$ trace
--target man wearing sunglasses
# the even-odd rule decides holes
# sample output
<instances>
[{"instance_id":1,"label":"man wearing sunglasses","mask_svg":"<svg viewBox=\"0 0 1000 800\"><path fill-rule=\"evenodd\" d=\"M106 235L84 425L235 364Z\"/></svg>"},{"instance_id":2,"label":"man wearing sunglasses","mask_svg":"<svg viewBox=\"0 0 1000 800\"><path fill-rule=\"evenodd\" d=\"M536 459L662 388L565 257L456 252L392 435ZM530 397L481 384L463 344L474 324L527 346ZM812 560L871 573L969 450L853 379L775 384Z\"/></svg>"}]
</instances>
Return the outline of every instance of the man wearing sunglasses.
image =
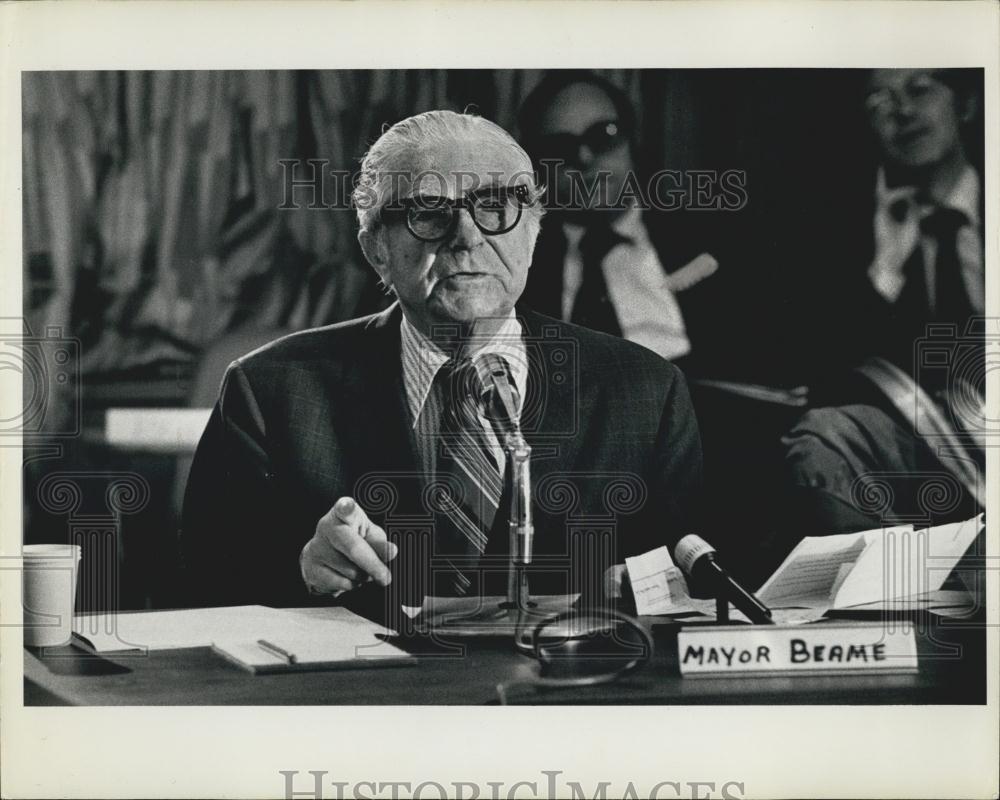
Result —
<instances>
[{"instance_id":1,"label":"man wearing sunglasses","mask_svg":"<svg viewBox=\"0 0 1000 800\"><path fill-rule=\"evenodd\" d=\"M185 539L201 602L301 604L311 596L348 602L370 614L419 603L424 595L506 594L508 518L506 433L516 424L533 450L535 572L530 587L534 593L595 592L607 566L660 545L671 545L689 530L702 469L699 437L683 377L675 367L642 347L536 314L519 305L543 213L529 158L507 132L480 117L436 110L404 120L388 129L365 155L355 196L361 248L396 303L378 315L286 337L231 364L192 468L185 505ZM598 548L580 549L573 538L596 528L611 531ZM507 416L496 414L495 392L503 394Z\"/></svg>"},{"instance_id":2,"label":"man wearing sunglasses","mask_svg":"<svg viewBox=\"0 0 1000 800\"><path fill-rule=\"evenodd\" d=\"M709 255L694 261L703 251L704 238L691 232L705 220L694 220L683 211L646 213L633 201L635 188L646 189L637 176L635 160L635 114L627 97L619 88L592 72L559 69L545 76L523 103L519 117L521 139L547 185L547 213L525 298L545 313L642 344L672 361L686 358L692 351L692 330L681 301L690 301L695 291L682 298L677 292L698 282L717 268ZM700 307L706 305L696 297L685 305Z\"/></svg>"}]
</instances>

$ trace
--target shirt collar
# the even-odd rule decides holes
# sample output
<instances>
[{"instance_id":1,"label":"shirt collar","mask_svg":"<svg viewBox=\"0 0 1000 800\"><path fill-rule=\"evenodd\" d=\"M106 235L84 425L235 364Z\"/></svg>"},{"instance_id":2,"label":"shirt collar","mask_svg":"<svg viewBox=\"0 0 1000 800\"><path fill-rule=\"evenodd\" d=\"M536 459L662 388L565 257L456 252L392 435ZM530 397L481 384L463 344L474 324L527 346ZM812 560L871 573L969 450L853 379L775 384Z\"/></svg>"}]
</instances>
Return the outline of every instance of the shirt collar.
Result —
<instances>
[{"instance_id":1,"label":"shirt collar","mask_svg":"<svg viewBox=\"0 0 1000 800\"><path fill-rule=\"evenodd\" d=\"M436 375L450 357L429 338L412 325L403 312L401 323L401 351L404 381L412 426L416 424ZM526 348L523 339L521 326L513 310L493 337L472 353L472 358L485 352L502 356L508 364L522 404L526 394L528 369Z\"/></svg>"},{"instance_id":2,"label":"shirt collar","mask_svg":"<svg viewBox=\"0 0 1000 800\"><path fill-rule=\"evenodd\" d=\"M980 186L977 171L969 164L962 173L955 185L943 204L946 207L954 209L964 213L972 224L978 227L980 223L980 212L979 208L980 194Z\"/></svg>"}]
</instances>

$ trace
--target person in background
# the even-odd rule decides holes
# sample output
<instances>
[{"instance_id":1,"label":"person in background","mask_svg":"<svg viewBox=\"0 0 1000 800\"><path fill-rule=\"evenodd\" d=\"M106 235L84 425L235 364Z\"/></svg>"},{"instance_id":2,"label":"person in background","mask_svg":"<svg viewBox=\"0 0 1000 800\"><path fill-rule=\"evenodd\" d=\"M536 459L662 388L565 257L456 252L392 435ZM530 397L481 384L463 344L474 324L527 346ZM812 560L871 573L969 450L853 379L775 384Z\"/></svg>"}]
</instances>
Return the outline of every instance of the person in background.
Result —
<instances>
[{"instance_id":1,"label":"person in background","mask_svg":"<svg viewBox=\"0 0 1000 800\"><path fill-rule=\"evenodd\" d=\"M677 364L689 378L703 446L705 495L727 500L705 505L701 527L714 544L732 555L742 581L763 580L775 565L762 545L773 537L774 497L782 489L783 455L779 439L801 412L799 390L760 385L773 381L768 346L770 291L751 255L742 211L746 195L724 196L721 177L706 197L697 190L698 174L720 176L730 170L667 170L640 150L636 110L622 90L595 72L553 69L526 97L519 112L520 137L546 190L547 209L523 300L542 312L639 343ZM672 108L671 115L682 116L688 109Z\"/></svg>"},{"instance_id":2,"label":"person in background","mask_svg":"<svg viewBox=\"0 0 1000 800\"><path fill-rule=\"evenodd\" d=\"M828 278L839 301L850 302L851 318L838 349L852 363L873 355L885 358L915 377L914 343L926 334L928 323L957 325L959 335L965 332L969 317L984 313L983 183L967 152L965 129L977 114L978 100L966 70L881 69L872 71L866 84L865 107L879 156L864 225L841 233L848 246L833 250L843 262Z\"/></svg>"},{"instance_id":3,"label":"person in background","mask_svg":"<svg viewBox=\"0 0 1000 800\"><path fill-rule=\"evenodd\" d=\"M983 183L967 152L965 129L976 116L977 98L966 70L876 69L868 75L864 103L879 157L866 214L852 226L849 208L838 221L844 229L829 238L837 258L810 307L825 328L816 358L816 393L830 404L807 413L785 438L786 456L800 524L815 534L875 527L885 519L971 517L978 507L975 468L961 466L980 455L962 431L964 413L954 414L953 396L961 360L966 363L972 391L981 390L982 328L976 329L974 317L984 313ZM950 486L965 484L935 508L926 504L918 475L964 477ZM880 480L891 487L891 502L874 510L858 502L863 481ZM921 357L931 334L941 337L940 341L954 363L929 364ZM939 454L941 442L970 455L956 460ZM927 420L933 423L936 438L926 438Z\"/></svg>"},{"instance_id":4,"label":"person in background","mask_svg":"<svg viewBox=\"0 0 1000 800\"><path fill-rule=\"evenodd\" d=\"M704 239L694 233L702 222L683 210L654 211L647 188L636 167L636 115L625 93L603 77L580 70L558 70L548 73L523 102L519 115L520 137L543 182L548 183L547 210L524 300L544 313L636 342L690 370L695 367L699 341L714 333L706 329L705 299L694 286L713 273L718 265L708 253L703 254Z\"/></svg>"}]
</instances>

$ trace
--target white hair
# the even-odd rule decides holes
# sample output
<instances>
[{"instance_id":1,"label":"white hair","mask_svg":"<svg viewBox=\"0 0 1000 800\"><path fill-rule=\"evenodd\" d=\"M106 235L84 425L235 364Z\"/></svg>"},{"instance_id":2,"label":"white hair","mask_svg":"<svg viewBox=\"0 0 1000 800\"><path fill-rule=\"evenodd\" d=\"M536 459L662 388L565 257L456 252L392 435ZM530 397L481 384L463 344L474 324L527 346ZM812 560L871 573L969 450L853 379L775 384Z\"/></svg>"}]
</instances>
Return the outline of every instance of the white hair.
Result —
<instances>
[{"instance_id":1,"label":"white hair","mask_svg":"<svg viewBox=\"0 0 1000 800\"><path fill-rule=\"evenodd\" d=\"M358 182L352 195L361 231L378 233L380 226L380 212L391 201L394 184L405 171L412 169L414 153L434 144L446 146L459 140L475 137L496 142L512 149L525 164L525 174L528 179L529 197L539 220L543 212L539 199L541 192L532 174L530 157L509 133L494 123L477 115L446 110L433 110L409 117L386 129L363 157Z\"/></svg>"}]
</instances>

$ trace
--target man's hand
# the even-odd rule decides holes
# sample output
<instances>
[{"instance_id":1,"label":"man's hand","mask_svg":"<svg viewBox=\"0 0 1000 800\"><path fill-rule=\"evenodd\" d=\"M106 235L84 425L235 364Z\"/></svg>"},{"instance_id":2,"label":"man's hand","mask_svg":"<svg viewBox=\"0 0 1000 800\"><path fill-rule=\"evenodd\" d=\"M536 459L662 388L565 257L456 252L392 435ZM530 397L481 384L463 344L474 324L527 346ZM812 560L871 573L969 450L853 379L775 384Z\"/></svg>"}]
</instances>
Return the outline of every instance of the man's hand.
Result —
<instances>
[{"instance_id":1,"label":"man's hand","mask_svg":"<svg viewBox=\"0 0 1000 800\"><path fill-rule=\"evenodd\" d=\"M311 593L338 595L372 580L386 587L392 578L386 564L396 557L398 550L396 545L389 542L383 529L370 521L362 508L351 497L341 497L318 523L313 537L302 550L300 564L303 579Z\"/></svg>"}]
</instances>

